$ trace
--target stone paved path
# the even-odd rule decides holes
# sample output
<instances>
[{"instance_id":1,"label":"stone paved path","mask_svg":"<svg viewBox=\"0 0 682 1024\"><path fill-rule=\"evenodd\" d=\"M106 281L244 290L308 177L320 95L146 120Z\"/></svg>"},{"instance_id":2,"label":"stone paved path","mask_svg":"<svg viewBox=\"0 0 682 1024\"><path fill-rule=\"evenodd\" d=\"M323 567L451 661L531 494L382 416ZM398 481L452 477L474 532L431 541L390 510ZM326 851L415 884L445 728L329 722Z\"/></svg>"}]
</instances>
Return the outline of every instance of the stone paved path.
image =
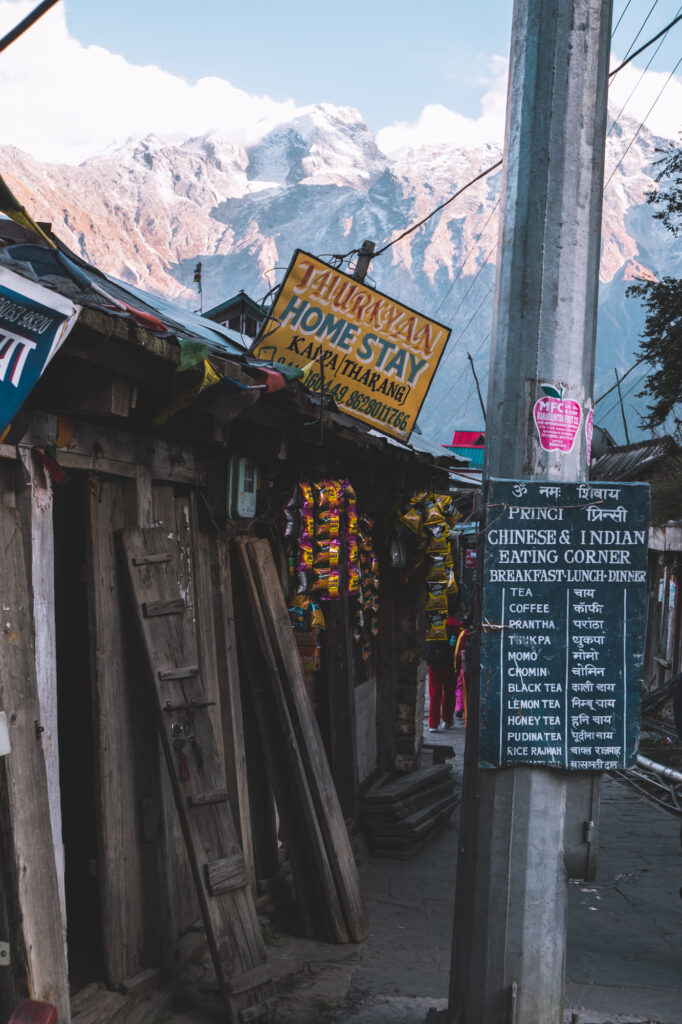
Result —
<instances>
[{"instance_id":1,"label":"stone paved path","mask_svg":"<svg viewBox=\"0 0 682 1024\"><path fill-rule=\"evenodd\" d=\"M569 921L566 1020L574 1013L582 1024L682 1024L682 858L677 820L650 804L625 785L608 779L603 785L598 878L594 884L576 883L569 886ZM372 933L365 944L340 947L275 935L269 951L278 980L283 1024L423 1024L429 1007L446 1008L454 894L457 809L450 827L426 849L407 863L364 857L359 868L372 920ZM168 1018L169 1024L219 1024L223 1019L209 960L192 968L178 1012ZM460 771L465 729L459 724L451 731L424 735L428 744L451 744L456 748L455 769Z\"/></svg>"}]
</instances>

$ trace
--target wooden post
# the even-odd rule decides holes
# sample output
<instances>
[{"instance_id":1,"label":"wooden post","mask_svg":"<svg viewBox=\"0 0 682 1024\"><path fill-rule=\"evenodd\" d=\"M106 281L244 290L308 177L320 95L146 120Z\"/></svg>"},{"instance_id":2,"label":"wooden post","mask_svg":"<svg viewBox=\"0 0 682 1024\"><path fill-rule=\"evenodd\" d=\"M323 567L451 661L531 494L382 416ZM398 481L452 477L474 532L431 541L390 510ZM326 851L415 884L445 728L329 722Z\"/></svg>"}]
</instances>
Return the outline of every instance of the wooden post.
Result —
<instances>
[{"instance_id":1,"label":"wooden post","mask_svg":"<svg viewBox=\"0 0 682 1024\"><path fill-rule=\"evenodd\" d=\"M357 818L359 814L355 722L354 668L347 596L342 596L339 600L326 602L324 608L326 627L326 665L328 682L331 748L330 755L332 774L344 817Z\"/></svg>"},{"instance_id":2,"label":"wooden post","mask_svg":"<svg viewBox=\"0 0 682 1024\"><path fill-rule=\"evenodd\" d=\"M395 600L395 585L391 579L388 583L382 581L379 609L379 627L377 673L377 756L379 769L383 772L392 771L395 766L395 730L397 710L396 701L395 626L396 607Z\"/></svg>"},{"instance_id":3,"label":"wooden post","mask_svg":"<svg viewBox=\"0 0 682 1024\"><path fill-rule=\"evenodd\" d=\"M3 615L0 630L0 706L8 716L12 752L0 759L0 821L2 825L2 882L14 927L10 935L12 968L17 987L33 998L51 1002L57 1007L60 1022L70 1022L70 1002L61 910L50 815L46 768L41 742L40 706L38 697L29 593L19 512L15 509L0 503L0 549L3 553Z\"/></svg>"},{"instance_id":4,"label":"wooden post","mask_svg":"<svg viewBox=\"0 0 682 1024\"><path fill-rule=\"evenodd\" d=\"M130 656L130 636L124 625L126 617L115 549L114 531L136 523L138 518L137 489L133 481L113 480L91 476L88 491L87 578L89 594L91 668L93 689L97 786L98 870L100 889L104 966L108 982L117 985L139 972L144 940L143 910L144 898L140 857L141 844L140 825L141 817L135 785L136 739L143 743L156 740L139 736L135 723L140 720L136 708L140 684L134 658Z\"/></svg>"},{"instance_id":5,"label":"wooden post","mask_svg":"<svg viewBox=\"0 0 682 1024\"><path fill-rule=\"evenodd\" d=\"M356 264L355 270L352 276L357 281L363 282L366 276L375 248L375 243L370 240L365 240L362 244Z\"/></svg>"}]
</instances>

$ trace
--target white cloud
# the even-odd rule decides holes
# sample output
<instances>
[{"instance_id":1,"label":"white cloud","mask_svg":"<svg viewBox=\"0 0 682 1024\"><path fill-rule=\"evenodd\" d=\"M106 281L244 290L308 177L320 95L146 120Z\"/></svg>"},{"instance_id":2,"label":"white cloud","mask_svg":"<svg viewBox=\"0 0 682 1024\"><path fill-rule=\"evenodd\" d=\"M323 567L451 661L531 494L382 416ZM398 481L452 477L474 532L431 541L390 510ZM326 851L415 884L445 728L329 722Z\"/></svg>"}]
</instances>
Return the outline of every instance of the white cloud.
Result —
<instances>
[{"instance_id":1,"label":"white cloud","mask_svg":"<svg viewBox=\"0 0 682 1024\"><path fill-rule=\"evenodd\" d=\"M486 143L502 144L504 135L507 83L507 60L502 57L494 57L488 74L478 79L479 84L490 87L481 100L481 115L477 118L466 117L441 105L425 106L415 123L399 122L381 129L377 136L377 143L384 152L390 154L404 148L445 144L472 149ZM632 64L623 69L611 82L609 93L609 108L612 116L616 116L625 104L625 115L645 123L654 134L679 141L682 128L682 76L674 75L668 83L669 72L645 71ZM618 66L620 59L613 57L612 66ZM662 89L662 93L649 115L650 109Z\"/></svg>"},{"instance_id":2,"label":"white cloud","mask_svg":"<svg viewBox=\"0 0 682 1024\"><path fill-rule=\"evenodd\" d=\"M617 116L625 104L625 113L639 122L644 120L646 125L654 134L679 141L682 128L682 76L675 75L669 80L669 72L643 71L633 64L627 66L611 80L609 94L611 115ZM612 59L612 67L617 67L621 62L615 55ZM656 100L653 110L648 112Z\"/></svg>"},{"instance_id":3,"label":"white cloud","mask_svg":"<svg viewBox=\"0 0 682 1024\"><path fill-rule=\"evenodd\" d=\"M253 96L216 77L204 78L193 85L154 66L137 66L99 46L84 46L69 34L63 4L58 4L5 51L0 58L0 142L19 147L39 159L77 163L114 143L148 134L192 136L216 129L236 144L247 144L264 135L273 125L286 121L300 112L293 101L278 102L264 96ZM35 7L35 0L0 0L0 37Z\"/></svg>"},{"instance_id":4,"label":"white cloud","mask_svg":"<svg viewBox=\"0 0 682 1024\"><path fill-rule=\"evenodd\" d=\"M385 153L390 154L402 149L442 144L473 149L487 143L502 145L504 135L507 83L507 59L495 56L489 66L489 73L479 78L479 84L489 87L481 99L481 117L473 118L462 115L442 105L430 105L424 108L415 123L399 122L381 129L377 134L376 142Z\"/></svg>"}]
</instances>

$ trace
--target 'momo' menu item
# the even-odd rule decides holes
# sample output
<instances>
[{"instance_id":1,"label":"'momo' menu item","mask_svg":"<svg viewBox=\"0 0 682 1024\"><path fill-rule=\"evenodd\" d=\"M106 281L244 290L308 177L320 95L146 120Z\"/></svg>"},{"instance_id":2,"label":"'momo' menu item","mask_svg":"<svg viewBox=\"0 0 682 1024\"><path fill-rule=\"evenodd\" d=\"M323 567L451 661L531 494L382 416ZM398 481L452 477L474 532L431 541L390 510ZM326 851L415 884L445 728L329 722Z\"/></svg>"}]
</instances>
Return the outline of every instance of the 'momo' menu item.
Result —
<instances>
[{"instance_id":1,"label":"'momo' menu item","mask_svg":"<svg viewBox=\"0 0 682 1024\"><path fill-rule=\"evenodd\" d=\"M480 764L483 768L535 763L573 770L605 770L632 766L636 760L645 633L647 547L649 519L649 492L647 484L597 483L557 484L535 481L490 480L484 538L480 697Z\"/></svg>"}]
</instances>

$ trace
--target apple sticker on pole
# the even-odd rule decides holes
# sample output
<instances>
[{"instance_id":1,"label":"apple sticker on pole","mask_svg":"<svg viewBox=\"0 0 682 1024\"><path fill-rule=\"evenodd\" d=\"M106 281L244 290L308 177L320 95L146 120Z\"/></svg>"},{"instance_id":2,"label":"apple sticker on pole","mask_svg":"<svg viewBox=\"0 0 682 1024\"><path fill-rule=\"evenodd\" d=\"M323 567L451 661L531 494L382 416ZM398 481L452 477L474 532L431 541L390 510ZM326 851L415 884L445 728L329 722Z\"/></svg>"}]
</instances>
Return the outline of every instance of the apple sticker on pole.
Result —
<instances>
[{"instance_id":1,"label":"apple sticker on pole","mask_svg":"<svg viewBox=\"0 0 682 1024\"><path fill-rule=\"evenodd\" d=\"M566 453L571 451L582 420L582 410L578 402L563 398L564 388L546 384L541 385L544 396L536 401L533 408L533 415L542 448L547 451L558 451Z\"/></svg>"},{"instance_id":2,"label":"apple sticker on pole","mask_svg":"<svg viewBox=\"0 0 682 1024\"><path fill-rule=\"evenodd\" d=\"M587 465L590 466L591 460L591 452L593 435L594 413L593 409L590 409L586 416L585 425L586 444L587 456Z\"/></svg>"}]
</instances>

